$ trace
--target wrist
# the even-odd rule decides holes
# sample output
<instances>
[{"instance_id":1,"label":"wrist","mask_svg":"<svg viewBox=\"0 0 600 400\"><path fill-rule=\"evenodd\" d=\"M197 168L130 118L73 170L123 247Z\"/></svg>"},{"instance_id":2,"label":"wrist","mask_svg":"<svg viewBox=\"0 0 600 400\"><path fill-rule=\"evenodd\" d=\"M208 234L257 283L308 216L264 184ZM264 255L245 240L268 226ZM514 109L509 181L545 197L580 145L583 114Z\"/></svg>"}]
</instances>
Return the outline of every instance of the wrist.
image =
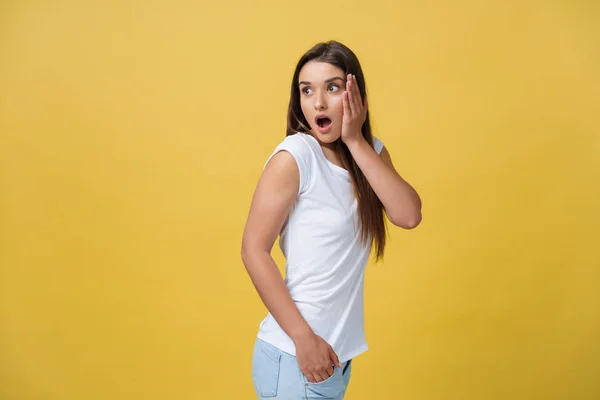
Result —
<instances>
[{"instance_id":1,"label":"wrist","mask_svg":"<svg viewBox=\"0 0 600 400\"><path fill-rule=\"evenodd\" d=\"M314 337L314 333L308 324L307 325L301 328L296 330L290 334L290 337L295 344L299 344L298 343L310 338Z\"/></svg>"},{"instance_id":2,"label":"wrist","mask_svg":"<svg viewBox=\"0 0 600 400\"><path fill-rule=\"evenodd\" d=\"M350 151L351 152L353 152L361 147L365 144L367 143L363 136L362 137L362 133L357 134L354 138L347 140L344 141L344 142Z\"/></svg>"}]
</instances>

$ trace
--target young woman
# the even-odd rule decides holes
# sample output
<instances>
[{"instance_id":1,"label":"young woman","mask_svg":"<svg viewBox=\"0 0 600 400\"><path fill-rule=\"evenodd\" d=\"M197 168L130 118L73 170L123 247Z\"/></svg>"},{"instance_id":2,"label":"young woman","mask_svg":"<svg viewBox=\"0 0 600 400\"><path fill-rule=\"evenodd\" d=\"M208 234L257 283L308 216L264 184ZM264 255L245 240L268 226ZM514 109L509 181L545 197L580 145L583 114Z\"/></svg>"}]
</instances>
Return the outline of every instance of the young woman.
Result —
<instances>
[{"instance_id":1,"label":"young woman","mask_svg":"<svg viewBox=\"0 0 600 400\"><path fill-rule=\"evenodd\" d=\"M363 319L363 277L370 252L373 247L377 260L383 256L386 238L384 215L395 225L407 229L415 228L421 222L421 201L419 195L395 170L389 153L381 141L372 136L367 108L365 79L357 57L350 49L337 41L317 44L300 58L293 77L287 122L287 134L266 162L253 198L242 241L242 258L252 282L269 312L260 325L252 362L252 375L258 399L342 399L349 382L352 359L367 350ZM286 259L286 276L284 281L270 253L278 234L282 251Z\"/></svg>"}]
</instances>

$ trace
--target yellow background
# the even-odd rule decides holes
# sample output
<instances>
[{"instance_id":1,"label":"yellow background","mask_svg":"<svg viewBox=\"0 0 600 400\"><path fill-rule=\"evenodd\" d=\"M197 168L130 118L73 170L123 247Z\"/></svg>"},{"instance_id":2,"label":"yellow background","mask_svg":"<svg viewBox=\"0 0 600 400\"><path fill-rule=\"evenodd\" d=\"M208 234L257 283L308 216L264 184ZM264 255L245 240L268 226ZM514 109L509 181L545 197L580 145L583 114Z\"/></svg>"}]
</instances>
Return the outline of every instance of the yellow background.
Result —
<instances>
[{"instance_id":1,"label":"yellow background","mask_svg":"<svg viewBox=\"0 0 600 400\"><path fill-rule=\"evenodd\" d=\"M299 56L319 40L338 39L354 49L366 73L375 134L385 142L401 174L417 188L424 201L424 221L414 232L390 227L391 237L384 264L369 264L366 286L366 322L370 351L356 359L347 399L476 400L541 399L590 400L600 398L600 102L600 7L597 1L401 1L335 2L77 1L14 1L0 4L0 398L4 400L45 399L254 399L250 373L252 342L265 311L240 261L240 240L252 193L266 158L284 136L290 79ZM274 254L283 268L281 253Z\"/></svg>"}]
</instances>

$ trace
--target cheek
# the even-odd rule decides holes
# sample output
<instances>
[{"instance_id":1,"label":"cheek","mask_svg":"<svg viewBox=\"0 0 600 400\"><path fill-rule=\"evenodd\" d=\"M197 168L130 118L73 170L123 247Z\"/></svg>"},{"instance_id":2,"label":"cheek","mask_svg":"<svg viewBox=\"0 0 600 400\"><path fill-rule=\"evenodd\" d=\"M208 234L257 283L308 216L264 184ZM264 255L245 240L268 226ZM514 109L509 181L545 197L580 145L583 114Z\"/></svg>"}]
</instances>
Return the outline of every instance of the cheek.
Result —
<instances>
[{"instance_id":1,"label":"cheek","mask_svg":"<svg viewBox=\"0 0 600 400\"><path fill-rule=\"evenodd\" d=\"M308 103L304 100L301 100L300 106L301 104L301 109L305 118L306 118L309 123L311 122L311 108Z\"/></svg>"},{"instance_id":2,"label":"cheek","mask_svg":"<svg viewBox=\"0 0 600 400\"><path fill-rule=\"evenodd\" d=\"M338 117L341 118L343 114L343 100L342 96L337 96L331 100L329 104L329 107L333 114L334 114Z\"/></svg>"}]
</instances>

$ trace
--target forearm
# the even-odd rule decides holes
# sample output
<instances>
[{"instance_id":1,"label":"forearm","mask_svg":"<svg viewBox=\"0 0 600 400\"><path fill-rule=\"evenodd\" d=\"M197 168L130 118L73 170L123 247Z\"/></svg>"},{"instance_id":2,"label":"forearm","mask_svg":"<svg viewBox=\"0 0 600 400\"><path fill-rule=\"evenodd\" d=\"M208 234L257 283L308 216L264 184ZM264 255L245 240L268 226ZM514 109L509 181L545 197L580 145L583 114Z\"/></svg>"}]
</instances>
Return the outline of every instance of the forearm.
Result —
<instances>
[{"instance_id":1,"label":"forearm","mask_svg":"<svg viewBox=\"0 0 600 400\"><path fill-rule=\"evenodd\" d=\"M314 333L300 313L296 305L291 297L287 288L274 260L268 252L259 250L247 251L243 258L244 263L251 279L261 299L269 311L286 334L295 342Z\"/></svg>"},{"instance_id":2,"label":"forearm","mask_svg":"<svg viewBox=\"0 0 600 400\"><path fill-rule=\"evenodd\" d=\"M361 135L360 138L348 144L347 145L354 159L383 205L390 221L396 225L406 228L412 228L419 224L421 217L421 200L415 189L396 172L393 167L385 163L383 159L375 151Z\"/></svg>"}]
</instances>

